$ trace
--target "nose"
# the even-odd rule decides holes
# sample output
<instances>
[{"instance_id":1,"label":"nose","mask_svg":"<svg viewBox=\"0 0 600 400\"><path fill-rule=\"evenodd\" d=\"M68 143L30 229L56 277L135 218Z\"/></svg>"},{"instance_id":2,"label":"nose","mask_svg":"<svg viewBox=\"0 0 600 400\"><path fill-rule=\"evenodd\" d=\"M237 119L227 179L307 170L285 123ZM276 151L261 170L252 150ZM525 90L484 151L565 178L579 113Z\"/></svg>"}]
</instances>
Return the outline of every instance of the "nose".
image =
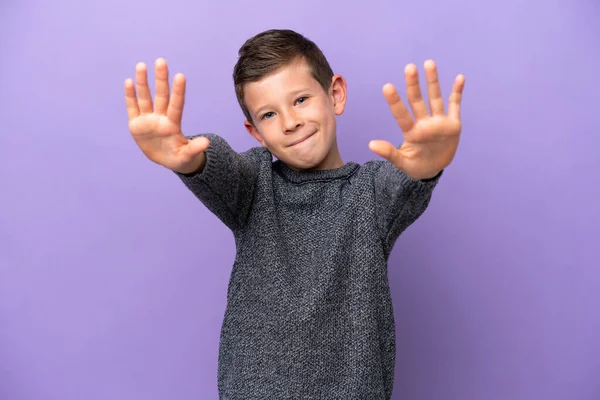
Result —
<instances>
[{"instance_id":1,"label":"nose","mask_svg":"<svg viewBox=\"0 0 600 400\"><path fill-rule=\"evenodd\" d=\"M301 120L298 116L294 111L289 111L283 116L282 121L283 125L283 129L286 133L289 132L293 132L302 126L302 124Z\"/></svg>"}]
</instances>

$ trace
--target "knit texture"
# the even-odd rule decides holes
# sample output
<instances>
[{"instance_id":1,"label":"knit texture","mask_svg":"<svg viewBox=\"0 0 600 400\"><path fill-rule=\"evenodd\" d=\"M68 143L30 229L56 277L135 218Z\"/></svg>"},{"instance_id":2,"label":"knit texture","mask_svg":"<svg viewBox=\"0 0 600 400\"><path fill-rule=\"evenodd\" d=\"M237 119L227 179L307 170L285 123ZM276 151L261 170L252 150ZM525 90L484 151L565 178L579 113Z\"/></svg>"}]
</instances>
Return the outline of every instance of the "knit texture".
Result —
<instances>
[{"instance_id":1,"label":"knit texture","mask_svg":"<svg viewBox=\"0 0 600 400\"><path fill-rule=\"evenodd\" d=\"M234 233L236 254L227 293L227 305L222 326L219 350L218 387L220 400L289 399L368 400L391 399L396 350L394 320L387 271L388 258L398 236L424 212L441 174L428 181L413 180L387 161L371 161L364 164L348 163L338 169L322 171L298 172L277 160L264 148L253 148L243 153L235 152L222 137L212 134L203 134L212 142L206 152L207 160L204 169L196 175L177 174L190 191Z\"/></svg>"}]
</instances>

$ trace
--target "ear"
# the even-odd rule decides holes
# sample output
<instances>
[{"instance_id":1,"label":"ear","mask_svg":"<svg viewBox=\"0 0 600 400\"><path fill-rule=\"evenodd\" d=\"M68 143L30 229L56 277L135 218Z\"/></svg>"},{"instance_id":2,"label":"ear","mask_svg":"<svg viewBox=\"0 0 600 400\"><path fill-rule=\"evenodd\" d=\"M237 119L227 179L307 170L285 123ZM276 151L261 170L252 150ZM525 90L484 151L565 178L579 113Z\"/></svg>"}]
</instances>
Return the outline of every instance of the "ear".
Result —
<instances>
[{"instance_id":1,"label":"ear","mask_svg":"<svg viewBox=\"0 0 600 400\"><path fill-rule=\"evenodd\" d=\"M332 77L332 81L329 92L330 98L334 107L334 111L336 115L340 115L344 112L346 101L347 91L347 87L345 79L341 75L337 74Z\"/></svg>"},{"instance_id":2,"label":"ear","mask_svg":"<svg viewBox=\"0 0 600 400\"><path fill-rule=\"evenodd\" d=\"M253 124L247 120L244 120L244 125L249 134L255 138L263 147L266 147L266 145L262 137L262 136Z\"/></svg>"}]
</instances>

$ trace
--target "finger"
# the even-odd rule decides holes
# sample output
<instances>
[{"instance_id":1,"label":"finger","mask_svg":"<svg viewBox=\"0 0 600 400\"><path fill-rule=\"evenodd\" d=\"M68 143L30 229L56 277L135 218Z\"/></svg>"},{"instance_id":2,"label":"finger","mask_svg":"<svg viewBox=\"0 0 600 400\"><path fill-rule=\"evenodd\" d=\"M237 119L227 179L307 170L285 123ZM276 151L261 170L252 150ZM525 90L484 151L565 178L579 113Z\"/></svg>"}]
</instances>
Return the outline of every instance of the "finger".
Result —
<instances>
[{"instance_id":1,"label":"finger","mask_svg":"<svg viewBox=\"0 0 600 400\"><path fill-rule=\"evenodd\" d=\"M156 85L156 95L155 99L154 108L155 112L162 115L166 114L169 102L169 92L168 71L168 67L166 61L162 58L158 58L155 63Z\"/></svg>"},{"instance_id":2,"label":"finger","mask_svg":"<svg viewBox=\"0 0 600 400\"><path fill-rule=\"evenodd\" d=\"M177 74L174 78L173 91L168 107L167 114L168 118L173 122L180 125L183 111L184 103L186 82L184 74Z\"/></svg>"},{"instance_id":3,"label":"finger","mask_svg":"<svg viewBox=\"0 0 600 400\"><path fill-rule=\"evenodd\" d=\"M420 88L417 67L413 64L408 64L405 69L405 75L407 90L407 94L409 103L414 115L417 120L428 116L427 106L422 96Z\"/></svg>"},{"instance_id":4,"label":"finger","mask_svg":"<svg viewBox=\"0 0 600 400\"><path fill-rule=\"evenodd\" d=\"M439 82L438 74L436 66L433 60L429 60L425 62L424 67L426 72L428 88L428 92L429 104L432 115L444 115L444 102L442 97L441 90Z\"/></svg>"},{"instance_id":5,"label":"finger","mask_svg":"<svg viewBox=\"0 0 600 400\"><path fill-rule=\"evenodd\" d=\"M134 83L132 79L126 79L125 84L125 99L128 117L130 121L131 120L139 115L140 113L136 96Z\"/></svg>"},{"instance_id":6,"label":"finger","mask_svg":"<svg viewBox=\"0 0 600 400\"><path fill-rule=\"evenodd\" d=\"M465 78L463 74L459 74L456 79L454 83L452 91L450 96L448 108L448 116L456 119L460 119L460 104L462 99L462 95L465 84Z\"/></svg>"},{"instance_id":7,"label":"finger","mask_svg":"<svg viewBox=\"0 0 600 400\"><path fill-rule=\"evenodd\" d=\"M383 88L383 93L394 117L403 132L405 133L411 130L414 124L413 118L408 110L402 101L393 85L388 83Z\"/></svg>"},{"instance_id":8,"label":"finger","mask_svg":"<svg viewBox=\"0 0 600 400\"><path fill-rule=\"evenodd\" d=\"M404 160L401 154L397 148L390 143L386 141L380 140L372 140L369 144L369 148L375 153L384 158L388 160L398 168L401 170L404 164Z\"/></svg>"},{"instance_id":9,"label":"finger","mask_svg":"<svg viewBox=\"0 0 600 400\"><path fill-rule=\"evenodd\" d=\"M138 95L138 104L141 114L153 113L152 105L152 101L149 87L148 86L146 65L141 62L136 65L136 88Z\"/></svg>"}]
</instances>

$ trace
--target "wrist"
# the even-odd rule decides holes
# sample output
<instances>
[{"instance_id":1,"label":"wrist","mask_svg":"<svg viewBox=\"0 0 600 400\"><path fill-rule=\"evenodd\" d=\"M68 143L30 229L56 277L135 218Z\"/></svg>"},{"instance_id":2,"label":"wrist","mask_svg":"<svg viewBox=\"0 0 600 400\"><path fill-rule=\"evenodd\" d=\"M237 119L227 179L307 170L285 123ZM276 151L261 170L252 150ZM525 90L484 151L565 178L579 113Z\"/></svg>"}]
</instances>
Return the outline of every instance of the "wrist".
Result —
<instances>
[{"instance_id":1,"label":"wrist","mask_svg":"<svg viewBox=\"0 0 600 400\"><path fill-rule=\"evenodd\" d=\"M177 169L176 172L181 174L190 176L195 175L201 172L205 165L205 160L206 158L204 152L202 152L191 162Z\"/></svg>"},{"instance_id":2,"label":"wrist","mask_svg":"<svg viewBox=\"0 0 600 400\"><path fill-rule=\"evenodd\" d=\"M432 181L435 180L442 174L443 170L439 170L433 174L430 174L426 176L419 179L420 180L424 182Z\"/></svg>"}]
</instances>

